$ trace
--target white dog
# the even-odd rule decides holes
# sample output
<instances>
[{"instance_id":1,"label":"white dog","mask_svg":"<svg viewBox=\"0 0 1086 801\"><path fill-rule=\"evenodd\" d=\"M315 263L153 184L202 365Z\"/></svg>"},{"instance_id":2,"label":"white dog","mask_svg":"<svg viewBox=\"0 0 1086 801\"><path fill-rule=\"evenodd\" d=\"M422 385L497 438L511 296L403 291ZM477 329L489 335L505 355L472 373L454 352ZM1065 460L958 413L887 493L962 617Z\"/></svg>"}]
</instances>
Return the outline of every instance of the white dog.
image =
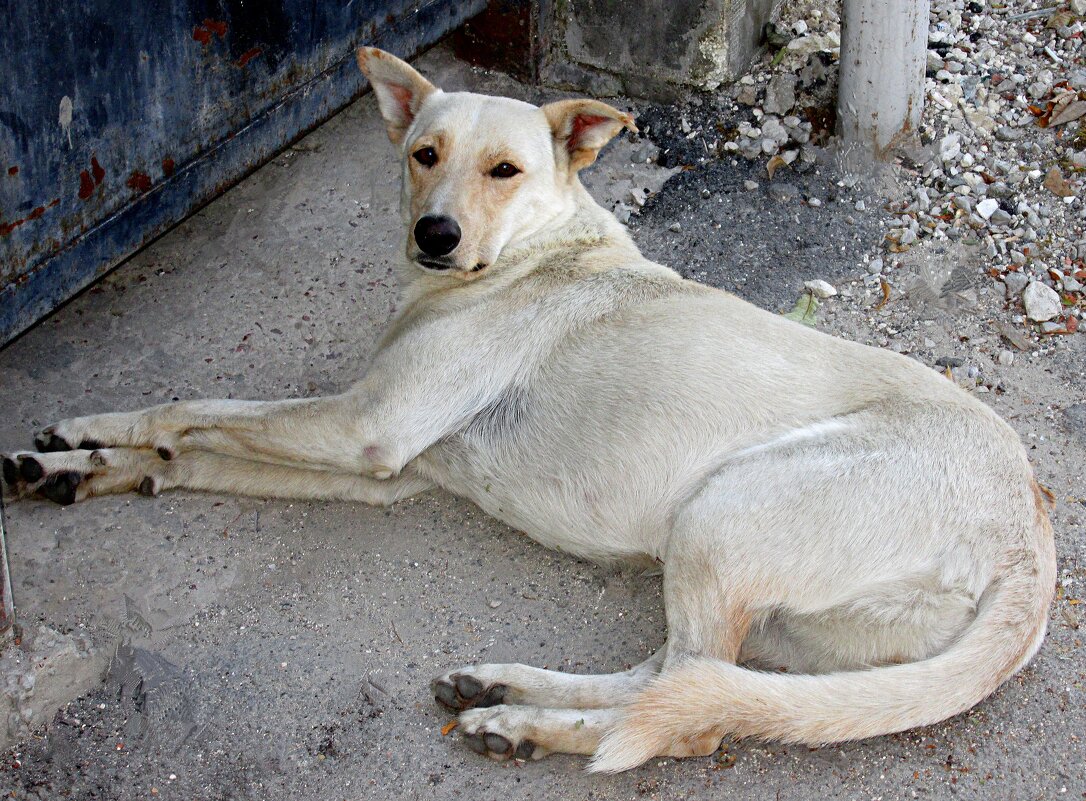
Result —
<instances>
[{"instance_id":1,"label":"white dog","mask_svg":"<svg viewBox=\"0 0 1086 801\"><path fill-rule=\"evenodd\" d=\"M499 758L538 758L553 751L594 755L593 770L619 772L656 755L710 755L726 734L818 743L864 738L940 721L974 706L1028 661L1042 643L1055 576L1054 540L1038 486L1016 434L987 408L940 375L908 358L830 337L688 280L642 257L622 226L584 191L577 174L632 118L598 101L566 100L538 107L510 99L440 91L405 63L376 49L357 53L402 161L406 255L401 272L403 300L367 375L343 396L279 402L195 401L62 421L38 435L39 454L15 452L3 460L6 492L70 502L100 493L182 487L268 496L353 499L383 505L436 485L466 498L544 545L596 561L644 560L662 565L668 634L666 645L646 663L616 675L573 675L518 665L465 666L433 682L436 699L460 712L460 730L473 750Z\"/></svg>"}]
</instances>

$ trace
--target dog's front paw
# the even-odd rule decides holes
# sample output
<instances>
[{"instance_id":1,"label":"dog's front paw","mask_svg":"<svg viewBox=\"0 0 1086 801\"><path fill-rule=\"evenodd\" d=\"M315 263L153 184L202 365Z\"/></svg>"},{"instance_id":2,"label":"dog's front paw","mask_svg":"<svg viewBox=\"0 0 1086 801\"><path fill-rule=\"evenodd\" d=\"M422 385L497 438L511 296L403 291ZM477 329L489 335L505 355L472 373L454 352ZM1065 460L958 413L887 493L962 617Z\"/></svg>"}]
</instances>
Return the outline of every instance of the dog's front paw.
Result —
<instances>
[{"instance_id":1,"label":"dog's front paw","mask_svg":"<svg viewBox=\"0 0 1086 801\"><path fill-rule=\"evenodd\" d=\"M501 761L514 757L519 760L541 759L547 751L527 737L529 725L527 716L533 711L529 708L500 705L488 708L465 710L459 717L459 730L466 745L476 753Z\"/></svg>"},{"instance_id":2,"label":"dog's front paw","mask_svg":"<svg viewBox=\"0 0 1086 801\"><path fill-rule=\"evenodd\" d=\"M62 505L70 505L78 499L79 489L85 477L80 471L64 469L63 465L51 470L45 463L45 456L26 452L2 456L2 470L5 498L12 500L34 495L38 495Z\"/></svg>"},{"instance_id":3,"label":"dog's front paw","mask_svg":"<svg viewBox=\"0 0 1086 801\"><path fill-rule=\"evenodd\" d=\"M137 490L143 495L157 495L161 489L167 467L161 459L151 451L132 449L78 449L40 453L21 452L0 456L5 497L14 499L32 496L37 496L62 505L69 505L93 495Z\"/></svg>"},{"instance_id":4,"label":"dog's front paw","mask_svg":"<svg viewBox=\"0 0 1086 801\"><path fill-rule=\"evenodd\" d=\"M93 451L108 448L129 447L154 449L163 460L172 460L178 454L178 444L175 436L165 431L150 433L137 413L111 413L72 418L50 425L34 435L34 446L39 453L53 453L77 450Z\"/></svg>"},{"instance_id":5,"label":"dog's front paw","mask_svg":"<svg viewBox=\"0 0 1086 801\"><path fill-rule=\"evenodd\" d=\"M475 668L464 668L435 679L430 685L436 700L451 711L459 711L472 708L484 708L503 703L508 689L505 684L488 682L484 676L475 675Z\"/></svg>"},{"instance_id":6,"label":"dog's front paw","mask_svg":"<svg viewBox=\"0 0 1086 801\"><path fill-rule=\"evenodd\" d=\"M34 435L34 446L39 453L49 453L69 451L79 449L94 450L106 447L105 443L93 438L86 438L78 436L74 430L65 434L66 423L60 423L45 428Z\"/></svg>"}]
</instances>

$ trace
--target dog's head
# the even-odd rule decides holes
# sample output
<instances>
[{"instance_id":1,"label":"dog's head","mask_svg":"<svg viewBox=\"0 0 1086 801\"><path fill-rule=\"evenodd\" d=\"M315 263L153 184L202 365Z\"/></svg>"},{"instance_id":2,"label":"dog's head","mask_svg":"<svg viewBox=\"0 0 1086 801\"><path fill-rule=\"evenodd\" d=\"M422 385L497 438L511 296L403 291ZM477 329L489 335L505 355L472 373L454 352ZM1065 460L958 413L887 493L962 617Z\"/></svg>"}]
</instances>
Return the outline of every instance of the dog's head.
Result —
<instances>
[{"instance_id":1,"label":"dog's head","mask_svg":"<svg viewBox=\"0 0 1086 801\"><path fill-rule=\"evenodd\" d=\"M371 83L391 141L399 147L403 165L403 191L401 207L407 226L407 259L424 270L471 280L485 273L507 247L523 242L561 216L572 212L578 171L594 161L600 149L624 127L636 131L631 116L595 100L563 100L539 107L513 99L474 94L442 92L405 62L376 48L360 48L357 52L358 65Z\"/></svg>"}]
</instances>

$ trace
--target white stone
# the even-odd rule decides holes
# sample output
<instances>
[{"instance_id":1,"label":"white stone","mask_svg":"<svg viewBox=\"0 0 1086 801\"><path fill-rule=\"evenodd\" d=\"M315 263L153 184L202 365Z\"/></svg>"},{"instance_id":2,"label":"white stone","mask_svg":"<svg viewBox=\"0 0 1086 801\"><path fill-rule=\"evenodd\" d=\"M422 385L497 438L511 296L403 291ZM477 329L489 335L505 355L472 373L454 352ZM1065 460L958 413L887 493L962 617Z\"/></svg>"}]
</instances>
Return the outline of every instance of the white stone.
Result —
<instances>
[{"instance_id":1,"label":"white stone","mask_svg":"<svg viewBox=\"0 0 1086 801\"><path fill-rule=\"evenodd\" d=\"M983 219L988 220L999 207L998 201L992 198L987 198L980 201L976 206L976 211Z\"/></svg>"},{"instance_id":2,"label":"white stone","mask_svg":"<svg viewBox=\"0 0 1086 801\"><path fill-rule=\"evenodd\" d=\"M954 132L944 137L939 144L939 153L940 157L943 162L951 161L957 158L961 154L960 138L960 134Z\"/></svg>"},{"instance_id":3,"label":"white stone","mask_svg":"<svg viewBox=\"0 0 1086 801\"><path fill-rule=\"evenodd\" d=\"M998 363L1004 366L1008 366L1012 364L1014 360L1014 354L1009 350L1002 350L998 356Z\"/></svg>"},{"instance_id":4,"label":"white stone","mask_svg":"<svg viewBox=\"0 0 1086 801\"><path fill-rule=\"evenodd\" d=\"M836 289L826 281L819 279L804 282L804 287L818 298L823 299L835 296L838 294Z\"/></svg>"},{"instance_id":5,"label":"white stone","mask_svg":"<svg viewBox=\"0 0 1086 801\"><path fill-rule=\"evenodd\" d=\"M1059 295L1044 283L1037 281L1032 281L1023 292L1023 301L1028 319L1037 322L1049 321L1061 313L1062 309Z\"/></svg>"}]
</instances>

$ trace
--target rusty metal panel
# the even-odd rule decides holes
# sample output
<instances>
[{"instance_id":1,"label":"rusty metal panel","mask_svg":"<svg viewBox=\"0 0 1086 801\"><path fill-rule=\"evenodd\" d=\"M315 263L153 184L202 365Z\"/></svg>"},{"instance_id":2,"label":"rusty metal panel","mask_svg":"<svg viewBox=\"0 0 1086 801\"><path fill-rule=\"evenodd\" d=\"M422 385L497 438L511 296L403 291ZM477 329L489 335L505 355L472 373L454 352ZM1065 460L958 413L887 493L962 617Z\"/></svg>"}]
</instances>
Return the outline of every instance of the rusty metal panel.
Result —
<instances>
[{"instance_id":1,"label":"rusty metal panel","mask_svg":"<svg viewBox=\"0 0 1086 801\"><path fill-rule=\"evenodd\" d=\"M486 7L486 0L77 0L32 3L0 0L6 39L0 53L0 344L5 342L358 96L366 86L353 61L353 49L360 44L376 45L406 57L416 53Z\"/></svg>"}]
</instances>

